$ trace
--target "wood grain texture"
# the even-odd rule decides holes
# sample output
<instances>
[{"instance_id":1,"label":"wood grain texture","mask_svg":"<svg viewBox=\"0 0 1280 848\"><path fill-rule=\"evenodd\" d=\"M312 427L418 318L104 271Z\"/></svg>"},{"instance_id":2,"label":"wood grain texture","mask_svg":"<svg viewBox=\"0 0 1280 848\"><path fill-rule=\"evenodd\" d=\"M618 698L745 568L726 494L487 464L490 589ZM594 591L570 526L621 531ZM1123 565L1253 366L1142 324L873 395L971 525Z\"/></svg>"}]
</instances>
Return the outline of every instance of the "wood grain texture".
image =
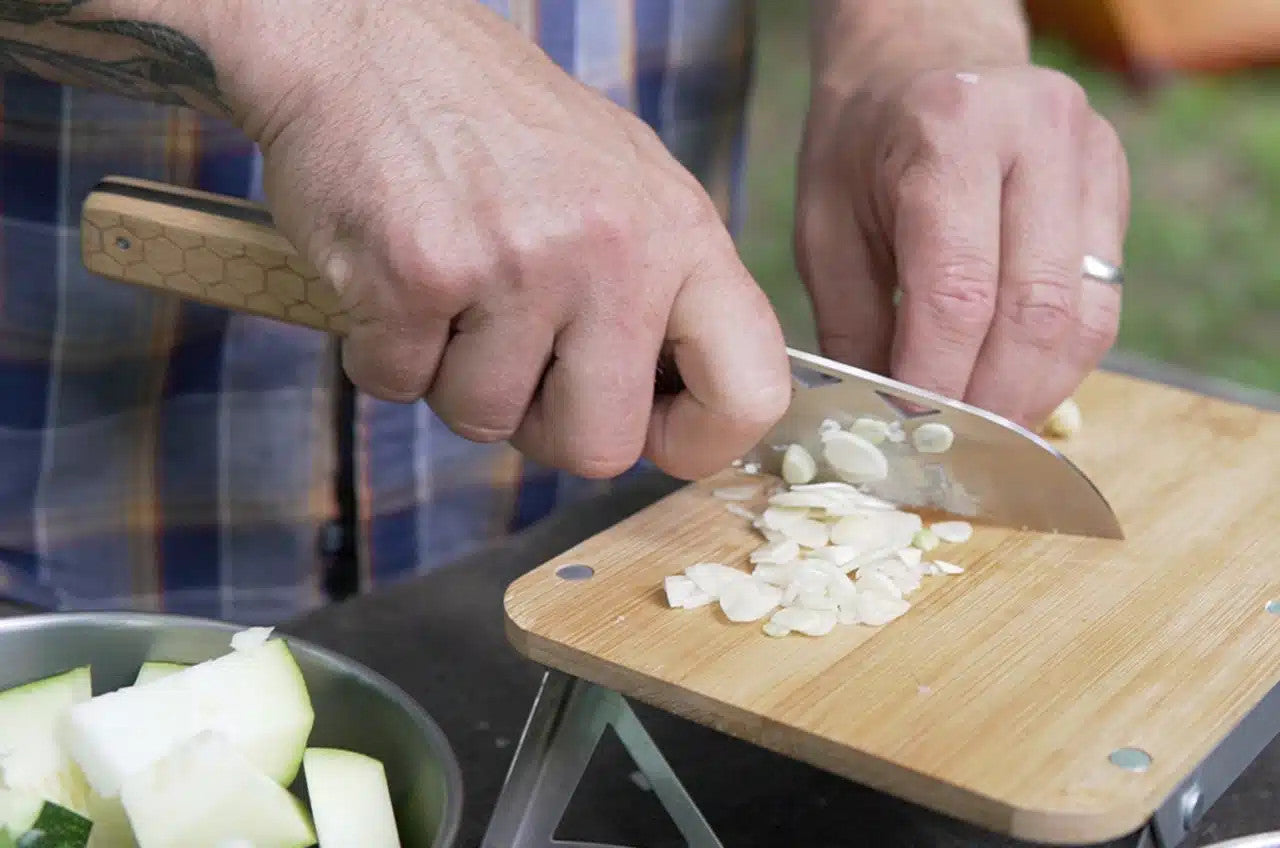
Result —
<instances>
[{"instance_id":1,"label":"wood grain texture","mask_svg":"<svg viewBox=\"0 0 1280 848\"><path fill-rule=\"evenodd\" d=\"M944 557L969 569L959 577L927 578L906 616L881 629L838 627L829 637L768 639L755 624L730 624L716 608L668 610L661 591L662 578L702 559L741 565L760 539L710 491L754 479L732 471L687 487L521 577L505 597L508 638L526 656L709 726L915 802L1015 837L1059 844L1104 841L1134 831L1253 706L1280 681L1280 617L1265 612L1266 601L1280 597L1280 416L1121 376L1098 372L1076 394L1086 417L1084 431L1060 446L1098 485L1119 513L1128 539L1114 541L979 528L969 543L948 547ZM1130 773L1108 763L1109 752L1126 745L1145 749L1155 760L1145 773ZM596 576L578 583L557 579L555 569L566 563L587 563Z\"/></svg>"},{"instance_id":2,"label":"wood grain texture","mask_svg":"<svg viewBox=\"0 0 1280 848\"><path fill-rule=\"evenodd\" d=\"M170 196L169 204L113 194L108 187L87 196L81 216L81 253L86 268L105 277L209 304L337 334L344 334L349 324L348 310L328 280L321 276L275 228L180 206L184 198L212 200L221 205L255 211L256 206L236 199L146 181L115 178L113 182L161 191Z\"/></svg>"}]
</instances>

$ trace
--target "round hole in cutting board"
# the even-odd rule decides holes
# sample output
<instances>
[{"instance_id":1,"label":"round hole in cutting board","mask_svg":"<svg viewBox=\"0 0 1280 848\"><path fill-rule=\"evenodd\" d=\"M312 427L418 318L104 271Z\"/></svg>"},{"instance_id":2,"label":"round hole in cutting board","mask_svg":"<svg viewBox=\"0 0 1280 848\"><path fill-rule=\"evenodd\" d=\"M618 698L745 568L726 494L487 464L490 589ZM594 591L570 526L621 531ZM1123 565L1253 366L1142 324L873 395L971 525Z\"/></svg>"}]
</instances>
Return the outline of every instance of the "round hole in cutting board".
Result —
<instances>
[{"instance_id":1,"label":"round hole in cutting board","mask_svg":"<svg viewBox=\"0 0 1280 848\"><path fill-rule=\"evenodd\" d=\"M1265 609L1269 614L1280 616L1280 599L1270 601L1266 604Z\"/></svg>"},{"instance_id":2,"label":"round hole in cutting board","mask_svg":"<svg viewBox=\"0 0 1280 848\"><path fill-rule=\"evenodd\" d=\"M1109 760L1113 765L1126 770L1139 773L1145 772L1152 762L1152 757L1146 752L1140 749L1127 747L1115 750L1109 756Z\"/></svg>"},{"instance_id":3,"label":"round hole in cutting board","mask_svg":"<svg viewBox=\"0 0 1280 848\"><path fill-rule=\"evenodd\" d=\"M583 564L567 564L556 569L556 576L562 579L572 581L580 581L588 579L594 575L594 571L590 566Z\"/></svg>"}]
</instances>

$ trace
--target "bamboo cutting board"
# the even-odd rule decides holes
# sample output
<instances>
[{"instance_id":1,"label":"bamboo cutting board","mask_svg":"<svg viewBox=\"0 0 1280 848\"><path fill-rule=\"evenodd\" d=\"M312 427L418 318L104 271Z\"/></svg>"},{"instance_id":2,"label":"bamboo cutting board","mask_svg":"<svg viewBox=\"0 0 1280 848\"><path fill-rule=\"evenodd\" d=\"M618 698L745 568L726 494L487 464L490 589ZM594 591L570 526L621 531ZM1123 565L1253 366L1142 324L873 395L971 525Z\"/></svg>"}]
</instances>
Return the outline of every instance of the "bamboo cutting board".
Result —
<instances>
[{"instance_id":1,"label":"bamboo cutting board","mask_svg":"<svg viewBox=\"0 0 1280 848\"><path fill-rule=\"evenodd\" d=\"M1085 417L1084 430L1060 446L1094 480L1116 509L1128 539L1112 541L979 528L969 543L948 546L944 558L967 567L961 576L926 578L908 614L880 629L839 625L829 636L770 639L754 624L730 624L715 606L691 610L667 609L662 578L705 559L746 567L746 554L762 541L745 520L729 513L711 489L760 480L731 470L681 490L521 577L505 597L508 637L528 658L903 798L1018 838L1057 843L1098 842L1138 829L1244 715L1280 682L1280 617L1265 610L1280 594L1280 416L1101 371L1090 377L1077 395ZM1111 751L1139 747L1153 758L1146 772L1125 771L1109 762ZM576 583L556 577L557 567L588 564L595 576Z\"/></svg>"}]
</instances>

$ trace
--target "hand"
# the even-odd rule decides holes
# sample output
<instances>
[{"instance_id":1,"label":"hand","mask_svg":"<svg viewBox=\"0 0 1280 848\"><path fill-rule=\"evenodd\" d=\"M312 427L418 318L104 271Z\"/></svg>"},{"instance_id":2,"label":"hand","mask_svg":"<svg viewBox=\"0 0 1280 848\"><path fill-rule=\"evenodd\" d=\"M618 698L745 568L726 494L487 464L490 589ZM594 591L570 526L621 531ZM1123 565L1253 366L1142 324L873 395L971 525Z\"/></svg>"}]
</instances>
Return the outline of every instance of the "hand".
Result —
<instances>
[{"instance_id":1,"label":"hand","mask_svg":"<svg viewBox=\"0 0 1280 848\"><path fill-rule=\"evenodd\" d=\"M374 16L359 13L360 4L334 2L306 17L311 29L285 36L267 26L271 46L255 45L234 79L244 82L242 124L264 149L268 201L283 232L341 289L354 321L344 345L344 367L357 387L380 398L409 403L423 397L454 431L473 441L510 441L543 462L589 477L615 476L644 455L673 476L694 478L722 468L760 439L786 408L791 389L782 333L770 305L745 269L707 194L642 122L562 72L513 28L471 0L427 3L387 0ZM655 365L662 345L669 345L686 388L679 396L654 401Z\"/></svg>"},{"instance_id":2,"label":"hand","mask_svg":"<svg viewBox=\"0 0 1280 848\"><path fill-rule=\"evenodd\" d=\"M924 71L890 83L870 84L849 97L816 90L802 151L796 229L797 264L813 300L822 347L828 355L988 409L1034 427L1077 387L1115 341L1121 303L1120 288L1082 277L1081 266L1085 253L1119 265L1128 215L1128 174L1123 150L1111 126L1091 109L1079 85L1057 72L1026 66ZM902 289L895 309L894 286Z\"/></svg>"}]
</instances>

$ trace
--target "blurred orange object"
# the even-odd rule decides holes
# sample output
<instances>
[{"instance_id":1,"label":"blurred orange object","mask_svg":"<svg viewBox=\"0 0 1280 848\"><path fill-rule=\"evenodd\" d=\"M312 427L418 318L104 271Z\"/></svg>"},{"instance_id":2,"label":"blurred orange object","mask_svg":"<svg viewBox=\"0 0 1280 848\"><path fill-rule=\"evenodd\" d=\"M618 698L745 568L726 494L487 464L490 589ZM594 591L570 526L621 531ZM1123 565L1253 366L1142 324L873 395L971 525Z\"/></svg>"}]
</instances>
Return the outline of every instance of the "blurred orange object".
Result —
<instances>
[{"instance_id":1,"label":"blurred orange object","mask_svg":"<svg viewBox=\"0 0 1280 848\"><path fill-rule=\"evenodd\" d=\"M1099 62L1141 74L1183 70L1225 71L1280 62L1280 0L1023 0L1035 33L1059 36Z\"/></svg>"}]
</instances>

